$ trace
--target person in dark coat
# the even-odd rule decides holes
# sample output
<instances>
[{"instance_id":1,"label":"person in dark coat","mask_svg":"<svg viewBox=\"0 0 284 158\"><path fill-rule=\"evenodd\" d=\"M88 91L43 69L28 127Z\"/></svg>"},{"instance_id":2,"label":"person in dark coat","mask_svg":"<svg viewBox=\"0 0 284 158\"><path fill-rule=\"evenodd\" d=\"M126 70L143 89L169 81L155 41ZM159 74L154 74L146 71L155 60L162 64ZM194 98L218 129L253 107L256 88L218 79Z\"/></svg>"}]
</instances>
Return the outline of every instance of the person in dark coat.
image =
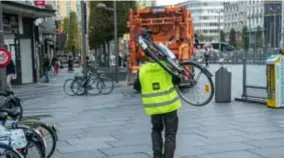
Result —
<instances>
[{"instance_id":1,"label":"person in dark coat","mask_svg":"<svg viewBox=\"0 0 284 158\"><path fill-rule=\"evenodd\" d=\"M204 56L206 67L209 67L209 63L210 55L209 49L206 48L205 51Z\"/></svg>"},{"instance_id":2,"label":"person in dark coat","mask_svg":"<svg viewBox=\"0 0 284 158\"><path fill-rule=\"evenodd\" d=\"M15 75L16 77L16 72L14 63L11 59L11 62L7 65L6 70L7 84L7 89L11 91L13 91L11 81L16 78Z\"/></svg>"},{"instance_id":3,"label":"person in dark coat","mask_svg":"<svg viewBox=\"0 0 284 158\"><path fill-rule=\"evenodd\" d=\"M69 56L68 63L68 72L72 72L73 70L73 61L72 56Z\"/></svg>"},{"instance_id":4,"label":"person in dark coat","mask_svg":"<svg viewBox=\"0 0 284 158\"><path fill-rule=\"evenodd\" d=\"M52 64L54 71L54 75L57 75L58 74L59 64L59 63L58 59L55 55L52 60Z\"/></svg>"},{"instance_id":5,"label":"person in dark coat","mask_svg":"<svg viewBox=\"0 0 284 158\"><path fill-rule=\"evenodd\" d=\"M44 70L45 78L45 82L48 83L49 82L49 78L48 73L50 69L50 60L47 55L44 60L43 68Z\"/></svg>"}]
</instances>

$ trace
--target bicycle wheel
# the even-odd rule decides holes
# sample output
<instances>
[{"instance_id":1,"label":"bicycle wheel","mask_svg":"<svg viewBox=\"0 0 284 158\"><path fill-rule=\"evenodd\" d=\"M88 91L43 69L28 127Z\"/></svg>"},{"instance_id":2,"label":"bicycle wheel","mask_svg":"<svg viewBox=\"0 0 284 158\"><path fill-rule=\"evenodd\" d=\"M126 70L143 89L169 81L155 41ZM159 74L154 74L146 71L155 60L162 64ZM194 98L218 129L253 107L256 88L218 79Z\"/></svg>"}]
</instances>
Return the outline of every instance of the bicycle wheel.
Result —
<instances>
[{"instance_id":1,"label":"bicycle wheel","mask_svg":"<svg viewBox=\"0 0 284 158\"><path fill-rule=\"evenodd\" d=\"M0 158L24 158L24 156L19 153L19 152L8 145L1 143L0 144Z\"/></svg>"},{"instance_id":2,"label":"bicycle wheel","mask_svg":"<svg viewBox=\"0 0 284 158\"><path fill-rule=\"evenodd\" d=\"M69 79L65 80L63 87L65 93L69 96L74 96L75 94L72 89L72 84L74 79Z\"/></svg>"},{"instance_id":3,"label":"bicycle wheel","mask_svg":"<svg viewBox=\"0 0 284 158\"><path fill-rule=\"evenodd\" d=\"M24 148L18 149L19 152L26 157L44 158L45 157L46 147L46 143L40 131L37 130L28 125L24 124L21 121L20 123L16 123L11 125L12 126L4 126L8 129L20 129L24 131L26 138L26 139L28 143L26 147Z\"/></svg>"},{"instance_id":4,"label":"bicycle wheel","mask_svg":"<svg viewBox=\"0 0 284 158\"><path fill-rule=\"evenodd\" d=\"M101 93L102 88L101 84L98 84L99 81L100 83L100 79L96 76L91 76L91 77L88 82L86 86L88 93L92 95L97 95Z\"/></svg>"},{"instance_id":5,"label":"bicycle wheel","mask_svg":"<svg viewBox=\"0 0 284 158\"><path fill-rule=\"evenodd\" d=\"M106 95L111 93L114 89L114 82L112 78L111 77L101 76L99 81L97 87L101 87L101 94Z\"/></svg>"},{"instance_id":6,"label":"bicycle wheel","mask_svg":"<svg viewBox=\"0 0 284 158\"><path fill-rule=\"evenodd\" d=\"M186 102L191 105L196 106L203 106L208 104L212 99L214 95L214 86L211 73L205 68L203 66L191 61L187 61L187 62L180 63L184 66L187 73L185 74L181 74L181 79L182 79L181 83L177 89L178 92L181 98Z\"/></svg>"},{"instance_id":7,"label":"bicycle wheel","mask_svg":"<svg viewBox=\"0 0 284 158\"><path fill-rule=\"evenodd\" d=\"M22 155L23 155L28 158L30 157L33 158L45 158L45 154L43 150L42 149L41 144L35 140L31 139L26 140L28 141L28 143L25 149L22 150Z\"/></svg>"},{"instance_id":8,"label":"bicycle wheel","mask_svg":"<svg viewBox=\"0 0 284 158\"><path fill-rule=\"evenodd\" d=\"M84 88L82 84L83 79L77 79L73 81L72 84L72 92L76 95L83 95L84 93Z\"/></svg>"},{"instance_id":9,"label":"bicycle wheel","mask_svg":"<svg viewBox=\"0 0 284 158\"><path fill-rule=\"evenodd\" d=\"M56 138L57 137L55 132L48 126L43 123L39 122L40 125L36 128L37 130L41 131L42 135L43 135L43 139L45 139L47 145L46 148L46 157L49 158L52 156L56 148L57 143Z\"/></svg>"}]
</instances>

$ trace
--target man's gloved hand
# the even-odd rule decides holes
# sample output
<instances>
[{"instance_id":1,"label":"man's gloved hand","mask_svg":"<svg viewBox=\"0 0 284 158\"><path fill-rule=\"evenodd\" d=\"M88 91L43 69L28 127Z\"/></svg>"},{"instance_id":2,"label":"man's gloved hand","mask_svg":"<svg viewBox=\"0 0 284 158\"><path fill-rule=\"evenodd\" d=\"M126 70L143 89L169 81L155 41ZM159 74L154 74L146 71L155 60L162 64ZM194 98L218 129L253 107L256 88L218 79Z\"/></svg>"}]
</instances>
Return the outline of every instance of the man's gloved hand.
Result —
<instances>
[{"instance_id":1,"label":"man's gloved hand","mask_svg":"<svg viewBox=\"0 0 284 158\"><path fill-rule=\"evenodd\" d=\"M176 75L172 75L172 81L174 85L176 85L180 84L180 80L181 81L180 77Z\"/></svg>"}]
</instances>

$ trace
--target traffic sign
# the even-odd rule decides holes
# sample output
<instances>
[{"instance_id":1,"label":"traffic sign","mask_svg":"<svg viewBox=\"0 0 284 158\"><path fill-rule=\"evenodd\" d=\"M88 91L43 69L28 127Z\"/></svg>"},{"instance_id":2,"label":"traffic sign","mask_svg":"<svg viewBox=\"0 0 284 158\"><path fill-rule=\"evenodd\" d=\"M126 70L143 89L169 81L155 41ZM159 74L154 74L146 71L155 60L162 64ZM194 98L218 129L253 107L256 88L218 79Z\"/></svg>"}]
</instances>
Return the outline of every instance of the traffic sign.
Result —
<instances>
[{"instance_id":1,"label":"traffic sign","mask_svg":"<svg viewBox=\"0 0 284 158\"><path fill-rule=\"evenodd\" d=\"M9 51L4 48L0 48L0 67L4 67L8 65L11 61L11 55Z\"/></svg>"},{"instance_id":2,"label":"traffic sign","mask_svg":"<svg viewBox=\"0 0 284 158\"><path fill-rule=\"evenodd\" d=\"M35 0L34 2L36 6L45 6L45 0Z\"/></svg>"}]
</instances>

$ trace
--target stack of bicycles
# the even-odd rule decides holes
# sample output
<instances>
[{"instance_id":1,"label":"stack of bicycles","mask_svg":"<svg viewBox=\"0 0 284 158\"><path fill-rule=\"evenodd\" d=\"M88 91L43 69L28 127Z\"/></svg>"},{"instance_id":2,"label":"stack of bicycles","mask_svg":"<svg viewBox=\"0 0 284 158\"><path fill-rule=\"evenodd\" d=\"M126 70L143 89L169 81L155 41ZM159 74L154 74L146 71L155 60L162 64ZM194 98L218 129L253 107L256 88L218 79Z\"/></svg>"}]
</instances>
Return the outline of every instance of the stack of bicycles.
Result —
<instances>
[{"instance_id":1,"label":"stack of bicycles","mask_svg":"<svg viewBox=\"0 0 284 158\"><path fill-rule=\"evenodd\" d=\"M86 77L77 74L74 78L68 79L65 82L63 86L64 91L67 95L72 96L77 95L82 95L86 93L93 95L97 95L101 94L105 95L109 94L113 91L114 87L114 82L112 78L110 77L109 77L103 73L98 71L94 68L90 67L89 70L89 71Z\"/></svg>"},{"instance_id":2,"label":"stack of bicycles","mask_svg":"<svg viewBox=\"0 0 284 158\"><path fill-rule=\"evenodd\" d=\"M23 118L23 110L20 99L14 96L14 93L10 91L5 91L4 93L0 93L0 97L1 96L5 97L5 102L0 108L0 123L1 121L0 130L0 157L11 158L48 158L52 156L55 150L57 141L57 130L53 125L49 125L42 122L37 118L27 117Z\"/></svg>"}]
</instances>

